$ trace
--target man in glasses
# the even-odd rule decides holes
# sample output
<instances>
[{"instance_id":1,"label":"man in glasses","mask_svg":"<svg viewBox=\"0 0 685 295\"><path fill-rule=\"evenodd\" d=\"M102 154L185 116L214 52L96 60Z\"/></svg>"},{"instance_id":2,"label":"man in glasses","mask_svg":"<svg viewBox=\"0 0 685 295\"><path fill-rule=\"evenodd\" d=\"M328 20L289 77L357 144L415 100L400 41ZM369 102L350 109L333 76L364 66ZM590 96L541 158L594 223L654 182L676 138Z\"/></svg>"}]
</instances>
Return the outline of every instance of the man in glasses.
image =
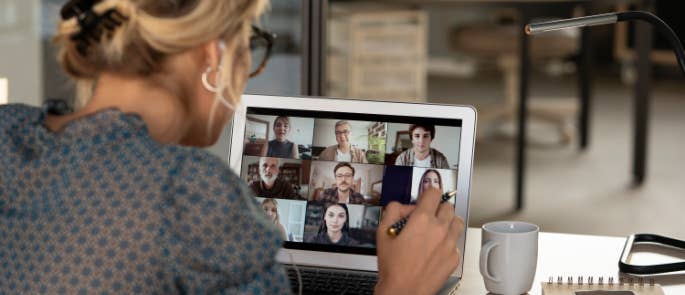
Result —
<instances>
[{"instance_id":1,"label":"man in glasses","mask_svg":"<svg viewBox=\"0 0 685 295\"><path fill-rule=\"evenodd\" d=\"M352 133L350 124L346 121L338 121L335 125L335 137L338 144L330 146L323 150L319 156L319 160L330 161L336 161L356 163L368 163L364 151L352 146L350 142L350 138Z\"/></svg>"},{"instance_id":2,"label":"man in glasses","mask_svg":"<svg viewBox=\"0 0 685 295\"><path fill-rule=\"evenodd\" d=\"M335 203L356 204L363 204L365 200L362 194L355 192L352 186L354 182L355 169L347 162L341 162L334 167L334 175L337 187L325 189L322 195L322 201Z\"/></svg>"}]
</instances>

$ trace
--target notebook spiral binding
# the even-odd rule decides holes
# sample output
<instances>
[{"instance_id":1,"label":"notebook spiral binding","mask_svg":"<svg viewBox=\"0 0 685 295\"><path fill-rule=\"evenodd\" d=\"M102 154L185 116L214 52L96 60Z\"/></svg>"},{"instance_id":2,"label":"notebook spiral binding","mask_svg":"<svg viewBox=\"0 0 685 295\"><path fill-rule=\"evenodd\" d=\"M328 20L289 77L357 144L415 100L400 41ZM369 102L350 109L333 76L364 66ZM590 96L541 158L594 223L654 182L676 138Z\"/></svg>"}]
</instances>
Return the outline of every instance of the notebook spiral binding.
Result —
<instances>
[{"instance_id":1,"label":"notebook spiral binding","mask_svg":"<svg viewBox=\"0 0 685 295\"><path fill-rule=\"evenodd\" d=\"M588 276L586 282L584 276L578 276L576 281L574 283L574 279L572 276L568 276L565 282L563 276L557 276L556 281L555 281L553 276L550 276L546 284L549 285L565 285L581 285L587 284L588 286L597 285L601 286L606 285L613 286L615 285L622 286L626 285L631 286L636 286L643 287L647 285L650 286L655 286L655 281L652 277L645 281L645 278L639 278L627 277L619 276L617 283L612 276L608 277L606 283L603 276L598 276L596 283L593 276Z\"/></svg>"}]
</instances>

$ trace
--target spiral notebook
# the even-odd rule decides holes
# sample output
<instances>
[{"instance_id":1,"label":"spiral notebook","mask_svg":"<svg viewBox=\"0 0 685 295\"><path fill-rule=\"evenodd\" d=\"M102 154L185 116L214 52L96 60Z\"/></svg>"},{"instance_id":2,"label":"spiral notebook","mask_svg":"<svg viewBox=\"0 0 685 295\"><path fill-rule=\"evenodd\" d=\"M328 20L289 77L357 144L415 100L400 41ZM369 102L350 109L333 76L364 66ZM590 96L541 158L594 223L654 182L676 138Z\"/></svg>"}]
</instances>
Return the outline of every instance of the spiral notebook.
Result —
<instances>
[{"instance_id":1,"label":"spiral notebook","mask_svg":"<svg viewBox=\"0 0 685 295\"><path fill-rule=\"evenodd\" d=\"M567 277L565 281L563 277L559 276L555 280L551 276L547 282L542 282L542 294L545 295L664 295L664 291L660 285L654 283L654 280L637 279L629 278L620 278L615 282L613 277L608 277L606 280L602 277L595 278L591 276L586 278L580 276L574 281L574 277Z\"/></svg>"}]
</instances>

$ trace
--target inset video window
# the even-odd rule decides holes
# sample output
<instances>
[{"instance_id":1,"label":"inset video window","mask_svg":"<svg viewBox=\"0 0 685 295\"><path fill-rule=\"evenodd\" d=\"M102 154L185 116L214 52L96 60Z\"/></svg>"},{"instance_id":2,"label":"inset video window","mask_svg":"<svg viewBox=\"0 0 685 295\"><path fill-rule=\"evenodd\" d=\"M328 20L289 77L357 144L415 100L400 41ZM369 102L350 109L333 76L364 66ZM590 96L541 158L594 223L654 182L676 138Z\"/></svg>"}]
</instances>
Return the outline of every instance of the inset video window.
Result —
<instances>
[{"instance_id":1,"label":"inset video window","mask_svg":"<svg viewBox=\"0 0 685 295\"><path fill-rule=\"evenodd\" d=\"M305 227L305 242L316 244L364 247L375 248L375 235L381 212L381 207L377 206L368 206L345 204L329 202L308 202L307 209Z\"/></svg>"},{"instance_id":2,"label":"inset video window","mask_svg":"<svg viewBox=\"0 0 685 295\"><path fill-rule=\"evenodd\" d=\"M313 134L314 119L310 118L292 117L284 116L248 114L246 118L246 125L243 155L298 159L307 160L311 160L311 149Z\"/></svg>"}]
</instances>

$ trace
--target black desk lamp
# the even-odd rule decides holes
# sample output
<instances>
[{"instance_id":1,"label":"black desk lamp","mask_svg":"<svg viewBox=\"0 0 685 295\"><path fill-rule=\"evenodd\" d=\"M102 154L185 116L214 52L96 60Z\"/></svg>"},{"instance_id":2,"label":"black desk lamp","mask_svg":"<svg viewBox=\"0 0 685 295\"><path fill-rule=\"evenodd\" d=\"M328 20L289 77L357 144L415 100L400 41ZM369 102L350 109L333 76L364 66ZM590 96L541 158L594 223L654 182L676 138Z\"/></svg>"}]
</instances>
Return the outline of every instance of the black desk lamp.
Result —
<instances>
[{"instance_id":1,"label":"black desk lamp","mask_svg":"<svg viewBox=\"0 0 685 295\"><path fill-rule=\"evenodd\" d=\"M627 12L609 13L582 17L529 24L525 28L526 33L530 35L551 31L570 28L611 24L622 21L639 20L648 22L655 26L659 32L663 37L667 38L673 48L676 57L680 68L685 76L685 51L679 38L675 32L661 19L651 13L642 11L629 11Z\"/></svg>"},{"instance_id":2,"label":"black desk lamp","mask_svg":"<svg viewBox=\"0 0 685 295\"><path fill-rule=\"evenodd\" d=\"M657 28L660 34L667 38L672 46L680 68L685 76L685 51L679 38L673 30L662 20L651 13L642 11L628 11L630 12L609 13L576 18L528 24L525 28L526 33L530 35L551 31L571 28L611 24L621 21L638 20L649 22ZM672 248L676 248L685 250L685 241L678 240L653 234L636 234L628 237L619 262L619 270L624 273L631 274L642 275L666 273L685 271L685 262L654 265L633 265L628 263L628 258L634 244L641 243L657 244Z\"/></svg>"}]
</instances>

